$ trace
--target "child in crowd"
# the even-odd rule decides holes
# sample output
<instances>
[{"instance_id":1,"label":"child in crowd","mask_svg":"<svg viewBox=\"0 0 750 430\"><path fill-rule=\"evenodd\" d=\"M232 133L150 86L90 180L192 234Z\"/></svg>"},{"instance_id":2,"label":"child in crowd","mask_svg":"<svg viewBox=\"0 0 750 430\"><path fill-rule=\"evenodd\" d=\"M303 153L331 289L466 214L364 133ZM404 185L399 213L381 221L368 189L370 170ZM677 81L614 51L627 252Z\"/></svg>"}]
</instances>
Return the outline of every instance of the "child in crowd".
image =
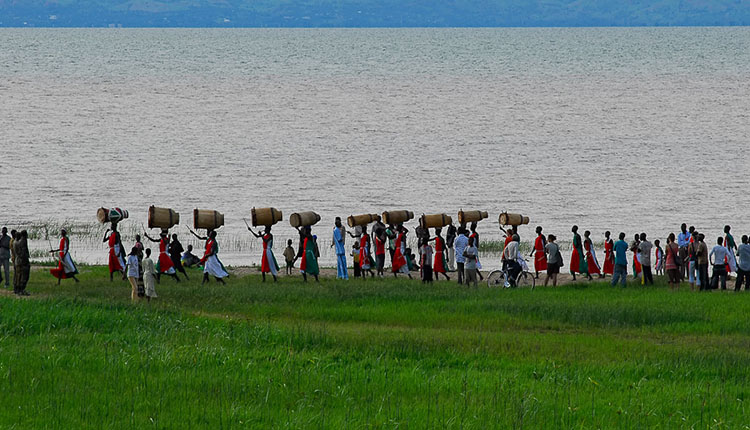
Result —
<instances>
[{"instance_id":1,"label":"child in crowd","mask_svg":"<svg viewBox=\"0 0 750 430\"><path fill-rule=\"evenodd\" d=\"M430 244L428 240L422 240L422 244L419 248L421 277L423 283L433 283L433 272L432 265L433 253L433 249Z\"/></svg>"},{"instance_id":2,"label":"child in crowd","mask_svg":"<svg viewBox=\"0 0 750 430\"><path fill-rule=\"evenodd\" d=\"M136 297L142 297L142 295L138 288L138 279L140 275L139 255L139 251L137 247L133 247L127 259L125 267L125 271L127 275L127 278L132 287L131 298L132 301L136 301Z\"/></svg>"},{"instance_id":3,"label":"child in crowd","mask_svg":"<svg viewBox=\"0 0 750 430\"><path fill-rule=\"evenodd\" d=\"M465 259L464 268L466 285L468 286L472 284L477 288L477 270L478 250L475 245L474 241L474 237L470 237L468 242L468 246L464 249L463 254Z\"/></svg>"},{"instance_id":4,"label":"child in crowd","mask_svg":"<svg viewBox=\"0 0 750 430\"><path fill-rule=\"evenodd\" d=\"M359 277L361 273L360 266L360 254L359 250L360 248L359 241L355 241L353 245L351 255L353 258L353 262L354 278Z\"/></svg>"},{"instance_id":5,"label":"child in crowd","mask_svg":"<svg viewBox=\"0 0 750 430\"><path fill-rule=\"evenodd\" d=\"M284 251L283 254L285 258L286 264L286 274L291 276L295 261L296 253L292 245L292 239L288 239L287 246Z\"/></svg>"},{"instance_id":6,"label":"child in crowd","mask_svg":"<svg viewBox=\"0 0 750 430\"><path fill-rule=\"evenodd\" d=\"M157 298L155 291L155 280L157 272L153 260L150 258L151 254L151 249L147 248L145 251L145 257L142 261L143 268L144 292L146 297L149 302L151 298ZM187 248L190 249L190 246Z\"/></svg>"},{"instance_id":7,"label":"child in crowd","mask_svg":"<svg viewBox=\"0 0 750 430\"><path fill-rule=\"evenodd\" d=\"M655 254L655 273L657 276L664 275L664 271L665 267L664 262L664 252L660 245L660 240L654 240Z\"/></svg>"}]
</instances>

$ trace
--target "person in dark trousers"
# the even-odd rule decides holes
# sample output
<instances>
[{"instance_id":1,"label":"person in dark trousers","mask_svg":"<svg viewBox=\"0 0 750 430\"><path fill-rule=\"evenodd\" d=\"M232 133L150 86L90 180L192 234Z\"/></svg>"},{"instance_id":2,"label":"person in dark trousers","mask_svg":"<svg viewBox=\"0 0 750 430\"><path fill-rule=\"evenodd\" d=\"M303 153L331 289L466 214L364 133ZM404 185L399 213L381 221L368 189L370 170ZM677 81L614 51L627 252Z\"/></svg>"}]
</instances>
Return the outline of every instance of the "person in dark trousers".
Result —
<instances>
[{"instance_id":1,"label":"person in dark trousers","mask_svg":"<svg viewBox=\"0 0 750 430\"><path fill-rule=\"evenodd\" d=\"M0 282L4 279L6 288L9 288L10 282L10 275L11 239L9 235L6 227L2 227L2 233L0 236Z\"/></svg>"},{"instance_id":2,"label":"person in dark trousers","mask_svg":"<svg viewBox=\"0 0 750 430\"><path fill-rule=\"evenodd\" d=\"M640 258L643 280L643 285L652 285L654 284L651 260L651 253L653 246L651 242L647 240L647 236L646 233L641 233L640 237L640 241L637 248Z\"/></svg>"},{"instance_id":3,"label":"person in dark trousers","mask_svg":"<svg viewBox=\"0 0 750 430\"><path fill-rule=\"evenodd\" d=\"M739 292L744 280L745 291L750 293L750 239L747 235L743 235L741 239L741 244L738 248L738 257L739 255L737 270L737 278L734 291Z\"/></svg>"},{"instance_id":4,"label":"person in dark trousers","mask_svg":"<svg viewBox=\"0 0 750 430\"><path fill-rule=\"evenodd\" d=\"M22 230L18 235L17 239L14 241L15 263L14 269L17 274L17 282L14 286L14 293L21 296L27 296L30 294L25 290L30 276L30 257L28 247L28 235L26 230Z\"/></svg>"},{"instance_id":5,"label":"person in dark trousers","mask_svg":"<svg viewBox=\"0 0 750 430\"><path fill-rule=\"evenodd\" d=\"M185 250L179 241L176 234L172 234L172 240L169 244L169 251L170 257L173 263L175 270L184 274L185 278L189 281L189 278L183 265L182 264L182 254Z\"/></svg>"},{"instance_id":6,"label":"person in dark trousers","mask_svg":"<svg viewBox=\"0 0 750 430\"><path fill-rule=\"evenodd\" d=\"M697 235L698 242L696 250L696 254L700 284L699 290L703 291L704 290L708 291L710 287L709 284L708 270L709 260L709 253L706 245L704 241L705 239L705 235L701 233Z\"/></svg>"},{"instance_id":7,"label":"person in dark trousers","mask_svg":"<svg viewBox=\"0 0 750 430\"><path fill-rule=\"evenodd\" d=\"M721 283L721 290L726 290L727 277L726 262L730 258L729 251L724 245L724 238L718 237L716 246L712 250L709 255L709 263L713 265L713 271L710 286L711 284L711 289L717 289L719 285L719 280Z\"/></svg>"}]
</instances>

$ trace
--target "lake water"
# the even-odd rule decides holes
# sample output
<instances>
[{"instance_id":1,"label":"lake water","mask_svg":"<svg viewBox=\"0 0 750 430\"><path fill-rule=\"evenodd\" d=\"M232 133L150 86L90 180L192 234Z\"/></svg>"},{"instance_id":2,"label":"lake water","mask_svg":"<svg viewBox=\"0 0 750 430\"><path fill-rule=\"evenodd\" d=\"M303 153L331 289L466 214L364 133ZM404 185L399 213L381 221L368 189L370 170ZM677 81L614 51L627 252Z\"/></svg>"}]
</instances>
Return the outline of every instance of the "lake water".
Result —
<instances>
[{"instance_id":1,"label":"lake water","mask_svg":"<svg viewBox=\"0 0 750 430\"><path fill-rule=\"evenodd\" d=\"M603 231L648 232L653 239L676 230L681 222L694 224L711 238L727 223L732 224L736 235L750 232L747 197L750 132L750 28L619 28L615 29L376 29L348 30L65 29L0 29L0 224L43 223L91 223L99 206L119 206L130 210L131 218L123 223L126 246L145 219L148 205L172 207L182 214L183 226L175 230L185 239L193 207L218 209L226 215L222 259L233 265L259 262L259 243L242 230L252 207L275 206L285 212L285 222L276 229L278 256L284 239L297 237L286 221L294 210L316 210L324 218L314 230L328 245L333 217L403 208L418 214L444 212L454 215L459 208L489 210L491 219L479 225L485 239L501 239L496 220L502 210L530 215L532 224L520 231L527 240L537 224L567 240L574 222L600 241ZM73 258L103 264L107 248L73 228ZM34 241L39 250L47 247L46 241Z\"/></svg>"}]
</instances>

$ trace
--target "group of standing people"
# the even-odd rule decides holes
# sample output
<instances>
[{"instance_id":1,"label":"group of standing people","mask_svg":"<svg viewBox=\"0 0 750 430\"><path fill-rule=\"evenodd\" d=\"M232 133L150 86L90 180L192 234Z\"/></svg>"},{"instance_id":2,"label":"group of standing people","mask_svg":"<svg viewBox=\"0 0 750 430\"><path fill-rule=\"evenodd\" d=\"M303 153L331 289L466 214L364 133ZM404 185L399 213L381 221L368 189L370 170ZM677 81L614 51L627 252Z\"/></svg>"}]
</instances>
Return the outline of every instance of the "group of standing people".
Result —
<instances>
[{"instance_id":1,"label":"group of standing people","mask_svg":"<svg viewBox=\"0 0 750 430\"><path fill-rule=\"evenodd\" d=\"M595 275L603 279L607 274L612 276L611 284L625 286L628 273L628 253L632 253L632 277L645 285L654 285L654 275L666 274L671 289L678 289L681 282L688 280L691 288L701 290L720 289L725 290L729 273L737 272L735 291L739 291L744 284L746 291L750 291L750 238L746 235L741 238L741 245L737 245L728 225L724 227L724 235L717 238L716 243L710 250L705 242L705 235L682 223L678 236L673 233L668 234L666 245L662 249L661 240L649 241L646 233L635 234L631 243L626 242L626 233L620 233L617 241L612 240L610 231L605 232L604 249L604 265L600 265L589 230L580 237L578 225L572 227L572 252L570 262L570 273L575 281L577 273L591 280ZM543 236L542 227L536 227L537 237L531 254L534 258L536 277L543 271L547 271L546 286L550 278L556 286L558 272L564 264L554 235ZM709 266L713 268L709 279Z\"/></svg>"},{"instance_id":2,"label":"group of standing people","mask_svg":"<svg viewBox=\"0 0 750 430\"><path fill-rule=\"evenodd\" d=\"M28 234L26 230L17 231L12 229L9 236L7 227L3 227L0 236L0 282L4 281L5 289L10 288L10 267L13 266L13 291L15 295L25 296L30 294L26 290L30 274L30 256L28 246Z\"/></svg>"}]
</instances>

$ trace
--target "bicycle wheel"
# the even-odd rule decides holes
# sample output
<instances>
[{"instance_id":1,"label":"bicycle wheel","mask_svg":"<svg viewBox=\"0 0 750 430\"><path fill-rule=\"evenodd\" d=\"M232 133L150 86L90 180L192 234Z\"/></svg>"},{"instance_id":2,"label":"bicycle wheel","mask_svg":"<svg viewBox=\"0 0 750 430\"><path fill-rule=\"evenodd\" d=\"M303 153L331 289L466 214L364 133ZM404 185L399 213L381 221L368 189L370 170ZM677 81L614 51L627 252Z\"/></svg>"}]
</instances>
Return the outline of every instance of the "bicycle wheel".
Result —
<instances>
[{"instance_id":1,"label":"bicycle wheel","mask_svg":"<svg viewBox=\"0 0 750 430\"><path fill-rule=\"evenodd\" d=\"M517 288L528 288L533 290L535 286L535 279L534 275L529 272L523 271L519 276L517 282Z\"/></svg>"},{"instance_id":2,"label":"bicycle wheel","mask_svg":"<svg viewBox=\"0 0 750 430\"><path fill-rule=\"evenodd\" d=\"M504 287L505 283L505 276L502 270L492 270L487 276L487 281L488 287L492 288L499 287Z\"/></svg>"}]
</instances>

